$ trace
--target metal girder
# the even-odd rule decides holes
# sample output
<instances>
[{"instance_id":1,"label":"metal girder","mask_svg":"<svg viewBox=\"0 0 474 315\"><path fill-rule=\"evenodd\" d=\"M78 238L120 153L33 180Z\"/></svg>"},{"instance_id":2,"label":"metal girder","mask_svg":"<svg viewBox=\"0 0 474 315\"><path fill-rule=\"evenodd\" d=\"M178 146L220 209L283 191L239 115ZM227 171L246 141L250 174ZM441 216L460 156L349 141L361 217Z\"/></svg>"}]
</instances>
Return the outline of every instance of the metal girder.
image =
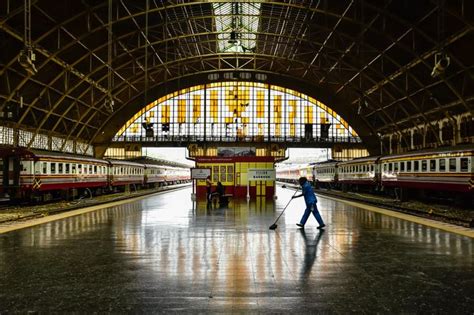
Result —
<instances>
[{"instance_id":1,"label":"metal girder","mask_svg":"<svg viewBox=\"0 0 474 315\"><path fill-rule=\"evenodd\" d=\"M53 78L24 76L17 69L17 53L0 71L7 81L6 94L0 96L0 111L9 102L14 101L18 92L33 87L39 96L48 96L47 104L37 99L29 100L25 111L16 126L20 127L30 116L34 121L36 133L52 125L52 132L67 125L67 138L92 138L97 136L98 124L110 115L103 107L104 98L109 92L102 84L107 81L103 71L109 69L114 72L115 83L112 92L120 106L125 107L143 94L143 73L147 72L154 86L160 86L162 80L185 79L197 74L226 71L258 71L262 73L284 75L290 78L304 77L308 82L327 87L354 109L361 100L360 94L370 101L370 110L364 110L358 118L374 132L393 128L399 131L410 123L416 128L420 118L427 124L437 115L442 118L445 108L455 108L459 111L473 112L472 91L465 88L474 78L472 67L462 63L467 60L455 52L450 55L455 74L438 77L434 82L423 77L434 65L428 61L438 51L440 45L448 47L469 40L473 31L472 14L464 11L464 0L460 0L463 9L455 4L440 8L437 0L415 4L423 8L416 19L411 19L391 9L400 5L397 1L378 2L359 0L348 0L344 2L300 1L261 1L260 29L257 33L256 53L217 54L218 34L213 27L213 2L233 3L233 0L211 1L151 1L152 5L146 13L142 2L116 0L117 16L113 23L118 27L112 43L118 51L112 64L104 62L103 53L108 44L89 36L94 33L105 33L108 24L104 16L108 3L82 1L80 5L85 9L69 13L54 12L48 3L34 2L35 13L55 24L32 37L37 51L42 57L38 69L54 69ZM21 25L15 26L15 22L23 11L21 6L0 18L0 32L7 34L7 38L22 42ZM427 33L426 21L437 16L438 11L458 23L451 23L450 33L441 38L436 38L436 32ZM419 98L426 99L439 84L448 94L442 104L427 109L419 104ZM54 51L39 45L62 36L68 39ZM159 17L150 25L148 37L142 30L145 13ZM432 46L416 51L406 43L409 37ZM380 28L380 22L396 24L396 32L388 32ZM85 20L90 21L86 30L77 31L73 26ZM66 100L70 105L58 115L57 111ZM76 48L85 52L81 55L67 55ZM366 17L357 18L358 8L367 12ZM143 65L143 60L149 57L151 61L147 70ZM363 57L359 57L356 47L368 52ZM89 71L84 71L87 64L94 65ZM145 46L149 47L149 55L144 56ZM57 88L62 80L65 88ZM402 104L410 104L410 111ZM35 115L36 110L46 114ZM466 8L473 8L466 3Z\"/></svg>"}]
</instances>

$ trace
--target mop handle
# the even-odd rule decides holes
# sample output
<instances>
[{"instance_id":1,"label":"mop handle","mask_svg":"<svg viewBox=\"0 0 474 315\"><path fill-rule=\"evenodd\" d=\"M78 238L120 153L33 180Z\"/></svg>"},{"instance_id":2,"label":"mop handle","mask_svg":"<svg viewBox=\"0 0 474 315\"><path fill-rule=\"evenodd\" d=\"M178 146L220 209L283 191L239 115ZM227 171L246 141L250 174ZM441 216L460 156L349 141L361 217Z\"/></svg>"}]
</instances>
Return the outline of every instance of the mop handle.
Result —
<instances>
[{"instance_id":1,"label":"mop handle","mask_svg":"<svg viewBox=\"0 0 474 315\"><path fill-rule=\"evenodd\" d=\"M294 198L291 198L282 211L275 221L276 222L277 222L284 212L293 199ZM298 191L299 189L298 187L292 197L294 197Z\"/></svg>"}]
</instances>

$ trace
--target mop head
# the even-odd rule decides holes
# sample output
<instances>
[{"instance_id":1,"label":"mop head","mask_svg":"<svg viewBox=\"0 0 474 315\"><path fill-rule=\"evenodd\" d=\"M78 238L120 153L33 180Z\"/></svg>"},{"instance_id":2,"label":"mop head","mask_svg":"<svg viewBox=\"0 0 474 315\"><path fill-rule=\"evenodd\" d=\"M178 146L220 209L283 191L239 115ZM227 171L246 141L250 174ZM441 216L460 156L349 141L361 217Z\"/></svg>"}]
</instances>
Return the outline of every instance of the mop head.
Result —
<instances>
[{"instance_id":1,"label":"mop head","mask_svg":"<svg viewBox=\"0 0 474 315\"><path fill-rule=\"evenodd\" d=\"M268 228L271 230L275 230L277 228L277 224L273 223L275 224L273 224Z\"/></svg>"}]
</instances>

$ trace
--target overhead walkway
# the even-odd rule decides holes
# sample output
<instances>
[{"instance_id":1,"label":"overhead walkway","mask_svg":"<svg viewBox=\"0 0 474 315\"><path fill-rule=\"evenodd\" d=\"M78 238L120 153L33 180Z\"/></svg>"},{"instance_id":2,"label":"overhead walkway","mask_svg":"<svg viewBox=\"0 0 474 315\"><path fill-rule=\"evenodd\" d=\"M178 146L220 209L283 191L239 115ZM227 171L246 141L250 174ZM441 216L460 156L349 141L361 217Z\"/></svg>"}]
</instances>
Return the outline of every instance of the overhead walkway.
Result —
<instances>
[{"instance_id":1,"label":"overhead walkway","mask_svg":"<svg viewBox=\"0 0 474 315\"><path fill-rule=\"evenodd\" d=\"M293 200L274 232L268 228L294 192L278 188L278 201L253 200L249 203L233 199L228 208L215 208L203 202L192 205L189 189L157 194L143 199L1 234L0 239L0 313L33 312L171 312L260 312L401 313L473 313L472 287L474 276L473 239L403 219L389 216L321 197L318 204L327 225L326 231L317 231L315 219L311 217L304 231L295 227L305 206L302 199Z\"/></svg>"}]
</instances>

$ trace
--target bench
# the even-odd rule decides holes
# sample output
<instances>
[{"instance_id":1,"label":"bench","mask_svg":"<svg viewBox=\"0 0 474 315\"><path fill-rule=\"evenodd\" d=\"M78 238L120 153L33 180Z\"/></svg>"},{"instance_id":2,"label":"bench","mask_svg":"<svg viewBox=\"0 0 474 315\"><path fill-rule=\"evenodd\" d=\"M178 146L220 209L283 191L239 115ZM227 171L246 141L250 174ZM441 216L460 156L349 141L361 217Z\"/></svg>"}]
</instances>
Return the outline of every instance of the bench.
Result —
<instances>
[{"instance_id":1,"label":"bench","mask_svg":"<svg viewBox=\"0 0 474 315\"><path fill-rule=\"evenodd\" d=\"M218 200L219 200L219 204L221 207L224 206L228 205L229 201L229 199L233 197L233 195L231 194L224 194L221 196L220 196L215 192L211 194L211 200L214 205L216 205Z\"/></svg>"}]
</instances>

